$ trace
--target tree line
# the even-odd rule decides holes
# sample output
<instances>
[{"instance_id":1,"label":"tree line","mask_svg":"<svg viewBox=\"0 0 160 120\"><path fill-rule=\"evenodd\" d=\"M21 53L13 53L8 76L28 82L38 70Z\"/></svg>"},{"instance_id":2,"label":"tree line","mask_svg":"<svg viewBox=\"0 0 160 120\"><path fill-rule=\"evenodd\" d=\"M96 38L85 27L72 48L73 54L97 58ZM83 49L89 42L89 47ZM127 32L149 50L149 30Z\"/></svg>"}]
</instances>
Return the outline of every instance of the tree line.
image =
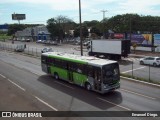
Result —
<instances>
[{"instance_id":1,"label":"tree line","mask_svg":"<svg viewBox=\"0 0 160 120\"><path fill-rule=\"evenodd\" d=\"M95 20L89 21L84 21L82 24L82 33L84 38L88 37L89 33L90 33L92 37L99 37L103 35L103 31L105 31L105 33L109 33L111 31L115 33L151 33L155 34L156 33L160 33L160 17L158 16L144 16L136 14L125 14L121 15L117 15L110 18L105 18L104 20L100 21ZM76 37L80 36L80 27L79 23L76 23L71 19L65 16L59 15L61 16L54 17L47 20L47 28L48 30L51 34L51 38L54 39L56 38L59 39L63 40L65 38L69 38ZM9 26L8 35L12 35L15 34L16 31L25 29L27 27L33 27L39 25L37 24L32 25L24 24L12 24L10 25ZM74 30L74 34L72 36L69 31L70 30Z\"/></svg>"}]
</instances>

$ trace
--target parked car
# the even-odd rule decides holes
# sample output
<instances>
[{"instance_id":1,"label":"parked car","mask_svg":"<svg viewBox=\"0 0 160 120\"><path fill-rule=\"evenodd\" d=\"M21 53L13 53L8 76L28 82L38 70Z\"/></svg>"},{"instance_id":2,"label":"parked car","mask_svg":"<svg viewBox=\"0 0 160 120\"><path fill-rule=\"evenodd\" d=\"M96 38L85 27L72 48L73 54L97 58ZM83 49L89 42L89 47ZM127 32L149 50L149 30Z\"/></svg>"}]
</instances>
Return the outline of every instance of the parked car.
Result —
<instances>
[{"instance_id":1,"label":"parked car","mask_svg":"<svg viewBox=\"0 0 160 120\"><path fill-rule=\"evenodd\" d=\"M32 40L28 38L29 39L24 40L27 42L30 42Z\"/></svg>"},{"instance_id":2,"label":"parked car","mask_svg":"<svg viewBox=\"0 0 160 120\"><path fill-rule=\"evenodd\" d=\"M43 41L41 40L37 40L36 43L41 43Z\"/></svg>"},{"instance_id":3,"label":"parked car","mask_svg":"<svg viewBox=\"0 0 160 120\"><path fill-rule=\"evenodd\" d=\"M58 45L57 41L51 41L50 44L53 45Z\"/></svg>"},{"instance_id":4,"label":"parked car","mask_svg":"<svg viewBox=\"0 0 160 120\"><path fill-rule=\"evenodd\" d=\"M53 52L52 48L43 48L41 51L41 53L49 52Z\"/></svg>"},{"instance_id":5,"label":"parked car","mask_svg":"<svg viewBox=\"0 0 160 120\"><path fill-rule=\"evenodd\" d=\"M159 66L160 64L160 57L146 57L141 59L140 58L140 63L141 65L145 64L148 65Z\"/></svg>"}]
</instances>

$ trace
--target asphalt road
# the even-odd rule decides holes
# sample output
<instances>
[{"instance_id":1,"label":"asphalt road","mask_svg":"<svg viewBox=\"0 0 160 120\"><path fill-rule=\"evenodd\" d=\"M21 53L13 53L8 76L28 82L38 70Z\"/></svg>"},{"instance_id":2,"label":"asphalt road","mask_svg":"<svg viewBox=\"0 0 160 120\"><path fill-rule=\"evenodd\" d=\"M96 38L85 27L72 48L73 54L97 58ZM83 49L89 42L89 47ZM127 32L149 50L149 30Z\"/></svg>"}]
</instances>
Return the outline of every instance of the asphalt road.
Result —
<instances>
[{"instance_id":1,"label":"asphalt road","mask_svg":"<svg viewBox=\"0 0 160 120\"><path fill-rule=\"evenodd\" d=\"M44 106L43 110L46 110L50 109L54 111L160 111L160 97L159 95L160 91L159 87L152 86L137 82L129 81L121 78L121 88L113 92L103 95L98 94L93 92L86 91L80 87L67 83L63 81L57 81L51 76L47 75L41 71L40 60L33 58L3 51L0 51L0 65L1 67L0 72L1 78L3 75L7 79L9 79L11 84L15 83L17 85L22 89L19 90L25 90L24 93L26 95L31 95L39 101L37 102L41 102L49 108L46 109ZM97 118L82 118L85 119L90 119L97 120ZM123 118L114 118L119 120ZM27 110L24 106L23 110ZM75 119L74 117L69 119ZM133 119L139 119L138 117ZM81 118L75 118L78 119L83 119ZM100 119L105 119L104 117ZM146 119L148 118L143 118Z\"/></svg>"},{"instance_id":2,"label":"asphalt road","mask_svg":"<svg viewBox=\"0 0 160 120\"><path fill-rule=\"evenodd\" d=\"M136 58L131 57L127 58L123 58L120 62L119 60L121 74L122 73L132 76L132 74L136 77L143 78L148 81L152 81L159 82L160 84L160 76L159 78L160 72L160 66L158 67L151 67L139 64L139 57L138 59ZM6 43L0 44L1 45L0 47L1 49L5 48L10 50L14 50L14 48L16 45L17 44L26 44L27 46L27 47L24 52L27 54L34 54L36 56L40 56L41 54L41 50L45 47L49 47L53 49L55 51L64 52L73 54L80 54L80 53L79 49L74 49L78 47L78 46L66 44L58 45L47 45L38 43L26 42L15 41L15 43L14 45L10 43ZM87 55L87 52L85 48L82 54ZM132 60L133 62L133 67L132 66ZM132 70L132 68L133 69L133 73Z\"/></svg>"}]
</instances>

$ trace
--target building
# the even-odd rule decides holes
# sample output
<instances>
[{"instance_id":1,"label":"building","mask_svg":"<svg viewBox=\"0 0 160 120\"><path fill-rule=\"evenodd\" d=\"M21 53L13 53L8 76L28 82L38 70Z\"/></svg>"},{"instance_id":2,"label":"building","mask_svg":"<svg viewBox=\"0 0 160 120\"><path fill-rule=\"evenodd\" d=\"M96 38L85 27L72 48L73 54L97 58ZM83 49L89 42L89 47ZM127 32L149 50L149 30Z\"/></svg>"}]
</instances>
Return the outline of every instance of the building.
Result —
<instances>
[{"instance_id":1,"label":"building","mask_svg":"<svg viewBox=\"0 0 160 120\"><path fill-rule=\"evenodd\" d=\"M25 29L21 31L17 31L15 34L15 37L18 39L30 39L34 41L41 40L50 40L50 34L47 29L45 25L40 25L42 26L31 27L25 28Z\"/></svg>"},{"instance_id":2,"label":"building","mask_svg":"<svg viewBox=\"0 0 160 120\"><path fill-rule=\"evenodd\" d=\"M7 32L8 30L8 24L2 24L4 25L0 25L0 31Z\"/></svg>"}]
</instances>

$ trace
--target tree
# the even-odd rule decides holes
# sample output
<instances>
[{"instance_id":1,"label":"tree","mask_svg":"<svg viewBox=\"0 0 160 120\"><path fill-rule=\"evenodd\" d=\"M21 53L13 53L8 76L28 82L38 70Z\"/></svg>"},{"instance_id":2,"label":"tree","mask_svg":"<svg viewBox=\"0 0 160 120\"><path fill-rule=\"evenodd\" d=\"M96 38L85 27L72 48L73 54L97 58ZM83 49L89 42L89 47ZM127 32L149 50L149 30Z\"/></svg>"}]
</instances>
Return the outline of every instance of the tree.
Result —
<instances>
[{"instance_id":1,"label":"tree","mask_svg":"<svg viewBox=\"0 0 160 120\"><path fill-rule=\"evenodd\" d=\"M82 26L82 37L84 38L88 37L89 34L87 26ZM74 37L79 37L80 35L80 26L79 26L75 28L74 31Z\"/></svg>"},{"instance_id":2,"label":"tree","mask_svg":"<svg viewBox=\"0 0 160 120\"><path fill-rule=\"evenodd\" d=\"M90 31L90 33L94 33L98 36L101 36L102 34L99 29L95 26L93 26Z\"/></svg>"},{"instance_id":3,"label":"tree","mask_svg":"<svg viewBox=\"0 0 160 120\"><path fill-rule=\"evenodd\" d=\"M74 29L75 23L70 19L65 16L59 15L61 16L58 16L54 18L49 19L47 22L47 28L48 30L51 34L51 38L53 39L57 37L58 37L58 39L63 41L63 39L65 36L65 35L69 34L69 30Z\"/></svg>"},{"instance_id":4,"label":"tree","mask_svg":"<svg viewBox=\"0 0 160 120\"><path fill-rule=\"evenodd\" d=\"M8 31L8 35L13 35L18 31L20 31L26 28L27 27L23 24L13 24L9 25Z\"/></svg>"},{"instance_id":5,"label":"tree","mask_svg":"<svg viewBox=\"0 0 160 120\"><path fill-rule=\"evenodd\" d=\"M53 18L52 18L48 20L47 23L47 28L50 33L50 37L53 39L55 39L59 34L58 28L59 30L57 23L57 21Z\"/></svg>"}]
</instances>

